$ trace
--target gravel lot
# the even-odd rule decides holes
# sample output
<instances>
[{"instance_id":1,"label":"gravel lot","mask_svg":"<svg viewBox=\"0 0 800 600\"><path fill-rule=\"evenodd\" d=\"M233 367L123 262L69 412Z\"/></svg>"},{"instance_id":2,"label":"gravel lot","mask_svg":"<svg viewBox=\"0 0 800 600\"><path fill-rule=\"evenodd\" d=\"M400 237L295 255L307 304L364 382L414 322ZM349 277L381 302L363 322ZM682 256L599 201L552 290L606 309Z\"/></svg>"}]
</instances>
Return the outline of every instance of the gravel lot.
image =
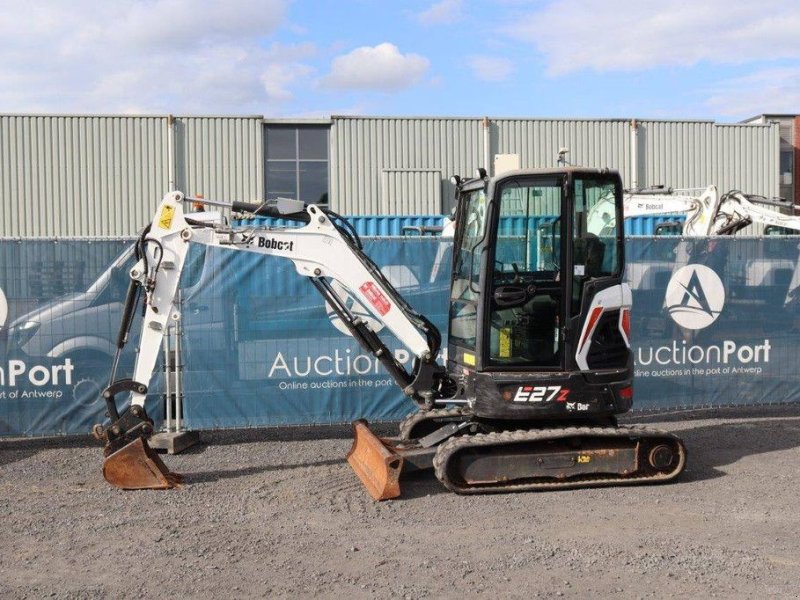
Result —
<instances>
[{"instance_id":1,"label":"gravel lot","mask_svg":"<svg viewBox=\"0 0 800 600\"><path fill-rule=\"evenodd\" d=\"M800 592L800 520L797 491L800 487L800 408L782 407L642 417L635 419L680 433L690 450L688 471L674 485L465 497L450 494L428 473L404 480L404 498L377 504L371 501L343 459L350 444L349 428L269 430L204 434L205 444L164 461L187 477L187 487L169 492L123 492L110 489L100 475L101 449L86 440L0 440L0 598L203 597L349 597L357 598L528 597L796 597Z\"/></svg>"}]
</instances>

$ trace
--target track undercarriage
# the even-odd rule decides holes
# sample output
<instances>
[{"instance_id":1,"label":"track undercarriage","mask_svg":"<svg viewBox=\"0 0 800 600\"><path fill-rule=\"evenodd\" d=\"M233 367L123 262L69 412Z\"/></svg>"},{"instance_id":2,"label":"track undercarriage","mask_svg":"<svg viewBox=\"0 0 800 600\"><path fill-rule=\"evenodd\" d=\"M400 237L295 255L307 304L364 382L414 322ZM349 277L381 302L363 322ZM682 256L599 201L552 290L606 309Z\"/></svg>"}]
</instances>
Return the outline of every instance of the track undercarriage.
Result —
<instances>
[{"instance_id":1,"label":"track undercarriage","mask_svg":"<svg viewBox=\"0 0 800 600\"><path fill-rule=\"evenodd\" d=\"M414 413L404 420L397 438L376 438L363 420L355 423L355 442L347 459L375 499L380 500L400 496L399 479L400 471L433 468L438 479L450 490L461 494L510 492L658 483L667 482L678 476L685 466L686 450L680 439L671 433L644 427L621 427L598 424L544 426L540 423L487 421L477 418L465 406Z\"/></svg>"}]
</instances>

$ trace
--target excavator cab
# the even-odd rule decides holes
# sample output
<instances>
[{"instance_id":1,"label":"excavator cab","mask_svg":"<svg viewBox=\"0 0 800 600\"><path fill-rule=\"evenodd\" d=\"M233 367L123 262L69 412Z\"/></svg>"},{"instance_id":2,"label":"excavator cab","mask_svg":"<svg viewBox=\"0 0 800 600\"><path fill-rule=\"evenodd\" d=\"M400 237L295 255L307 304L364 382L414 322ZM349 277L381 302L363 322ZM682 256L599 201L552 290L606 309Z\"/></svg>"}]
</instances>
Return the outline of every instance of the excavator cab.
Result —
<instances>
[{"instance_id":1,"label":"excavator cab","mask_svg":"<svg viewBox=\"0 0 800 600\"><path fill-rule=\"evenodd\" d=\"M628 330L631 291L622 282L624 258L621 180L616 172L592 170L564 169L556 171L516 171L488 180L479 179L466 182L461 186L454 254L448 345L449 370L463 381L464 392L479 416L498 419L579 418L607 420L611 415L629 410L631 398L632 362ZM616 218L603 225L587 218L595 203L615 198Z\"/></svg>"},{"instance_id":2,"label":"excavator cab","mask_svg":"<svg viewBox=\"0 0 800 600\"><path fill-rule=\"evenodd\" d=\"M554 170L518 170L492 178L457 180L458 198L455 226L446 371L459 392L439 402L452 405L414 412L401 424L398 438L376 438L363 421L357 422L349 461L375 500L398 496L400 470L432 466L438 479L450 490L464 494L660 482L674 479L685 466L685 448L678 438L665 432L617 426L615 415L628 411L632 403L633 358L630 343L631 290L624 281L623 192L619 174L613 171L571 168ZM600 202L606 218L598 218Z\"/></svg>"}]
</instances>

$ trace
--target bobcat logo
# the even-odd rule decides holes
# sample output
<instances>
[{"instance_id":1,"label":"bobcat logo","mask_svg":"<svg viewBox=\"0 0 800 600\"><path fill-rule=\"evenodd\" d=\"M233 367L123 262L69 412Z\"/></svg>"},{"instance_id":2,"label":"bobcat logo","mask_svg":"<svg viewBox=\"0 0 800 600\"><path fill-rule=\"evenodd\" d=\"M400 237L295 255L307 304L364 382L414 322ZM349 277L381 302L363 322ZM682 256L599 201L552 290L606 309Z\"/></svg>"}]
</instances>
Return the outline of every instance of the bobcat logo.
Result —
<instances>
[{"instance_id":1,"label":"bobcat logo","mask_svg":"<svg viewBox=\"0 0 800 600\"><path fill-rule=\"evenodd\" d=\"M667 287L665 299L665 304L670 316L678 325L687 329L698 330L709 326L718 318L723 308L725 300L725 289L718 275L711 269L703 265L695 264L684 266L674 273Z\"/></svg>"}]
</instances>

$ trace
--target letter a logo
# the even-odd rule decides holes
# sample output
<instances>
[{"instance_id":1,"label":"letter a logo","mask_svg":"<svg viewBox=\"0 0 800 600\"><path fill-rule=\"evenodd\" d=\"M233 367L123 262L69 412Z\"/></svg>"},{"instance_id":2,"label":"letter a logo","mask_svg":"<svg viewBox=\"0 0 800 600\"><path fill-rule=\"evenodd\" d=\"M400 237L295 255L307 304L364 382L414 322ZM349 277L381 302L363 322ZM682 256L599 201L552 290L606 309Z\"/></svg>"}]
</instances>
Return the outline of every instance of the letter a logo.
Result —
<instances>
[{"instance_id":1,"label":"letter a logo","mask_svg":"<svg viewBox=\"0 0 800 600\"><path fill-rule=\"evenodd\" d=\"M718 275L711 269L703 265L695 264L685 266L674 273L667 287L665 299L665 305L672 319L683 328L696 330L702 329L710 325L717 319L721 312L725 301L725 289Z\"/></svg>"},{"instance_id":2,"label":"letter a logo","mask_svg":"<svg viewBox=\"0 0 800 600\"><path fill-rule=\"evenodd\" d=\"M688 284L685 288L686 292L680 306L686 308L693 304L699 305L700 309L709 316L713 316L714 312L710 307L707 300L703 289L700 283L696 269L690 277Z\"/></svg>"}]
</instances>

